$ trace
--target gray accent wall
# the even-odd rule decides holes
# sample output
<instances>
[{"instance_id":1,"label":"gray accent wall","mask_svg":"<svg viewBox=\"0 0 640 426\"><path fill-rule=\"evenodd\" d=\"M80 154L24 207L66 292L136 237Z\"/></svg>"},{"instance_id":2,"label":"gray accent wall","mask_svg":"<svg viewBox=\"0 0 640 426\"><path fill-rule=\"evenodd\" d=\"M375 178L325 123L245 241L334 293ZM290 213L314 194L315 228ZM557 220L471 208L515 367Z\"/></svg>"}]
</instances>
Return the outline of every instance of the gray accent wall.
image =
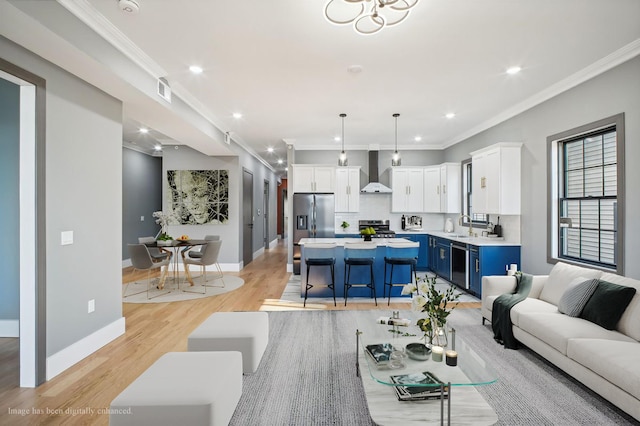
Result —
<instances>
[{"instance_id":1,"label":"gray accent wall","mask_svg":"<svg viewBox=\"0 0 640 426\"><path fill-rule=\"evenodd\" d=\"M69 73L0 36L0 51L4 59L46 80L46 236L46 326L47 330L46 355L51 356L122 318L121 282L122 186L122 103ZM61 246L62 231L74 231L74 244ZM87 308L90 299L95 300L95 312L89 314Z\"/></svg>"},{"instance_id":2,"label":"gray accent wall","mask_svg":"<svg viewBox=\"0 0 640 426\"><path fill-rule=\"evenodd\" d=\"M162 186L163 178L161 157L155 157L130 149L122 148L123 158L123 181L122 192L123 205L122 216L123 223L122 238L122 260L130 258L127 245L137 243L139 237L156 235L160 229L152 215L155 211L162 210ZM143 222L140 217L144 217Z\"/></svg>"},{"instance_id":3,"label":"gray accent wall","mask_svg":"<svg viewBox=\"0 0 640 426\"><path fill-rule=\"evenodd\" d=\"M521 222L522 270L538 274L548 273L553 265L547 263L547 236L550 232L547 228L547 152L546 137L621 113L625 113L626 155L626 191L624 195L626 200L625 259L625 275L640 280L640 264L637 260L637 255L640 251L640 239L633 237L640 234L640 222L636 219L640 210L640 191L636 188L640 178L640 168L636 165L640 160L640 57L636 57L533 108L464 141L446 150L446 161L459 161L470 157L469 153L498 142L522 142L522 209Z\"/></svg>"},{"instance_id":4,"label":"gray accent wall","mask_svg":"<svg viewBox=\"0 0 640 426\"><path fill-rule=\"evenodd\" d=\"M19 242L19 151L20 145L19 124L20 90L19 86L0 78L0 193L2 197L0 203L0 234L5 242ZM0 280L0 320L19 320L19 259L16 255L16 245L11 243L0 244L0 268L2 272Z\"/></svg>"},{"instance_id":5,"label":"gray accent wall","mask_svg":"<svg viewBox=\"0 0 640 426\"><path fill-rule=\"evenodd\" d=\"M201 238L209 234L219 235L223 241L223 247L219 256L219 264L239 264L242 260L242 167L249 169L253 174L253 200L254 210L263 206L262 192L265 179L270 181L270 205L271 215L269 223L269 242L277 238L276 218L277 188L277 180L273 172L233 142L231 147L237 156L208 156L186 146L165 146L163 152L163 175L162 179L164 192L167 186L166 177L166 170L205 170L224 169L229 170L229 221L225 224L197 225L173 225L169 227L170 234L174 237L185 234L193 238ZM262 217L255 214L252 240L254 254L262 247L263 228ZM163 194L163 202L167 203L167 195Z\"/></svg>"}]
</instances>

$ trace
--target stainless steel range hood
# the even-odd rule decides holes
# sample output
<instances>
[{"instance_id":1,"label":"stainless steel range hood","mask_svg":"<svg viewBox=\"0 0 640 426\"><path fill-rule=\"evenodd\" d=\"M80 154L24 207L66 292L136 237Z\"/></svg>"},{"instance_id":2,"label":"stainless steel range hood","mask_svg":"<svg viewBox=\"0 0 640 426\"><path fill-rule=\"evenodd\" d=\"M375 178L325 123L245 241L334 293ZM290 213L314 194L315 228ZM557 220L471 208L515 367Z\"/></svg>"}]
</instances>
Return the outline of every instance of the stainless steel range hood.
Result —
<instances>
[{"instance_id":1,"label":"stainless steel range hood","mask_svg":"<svg viewBox=\"0 0 640 426\"><path fill-rule=\"evenodd\" d=\"M369 151L369 182L366 186L361 189L361 193L391 193L392 190L379 182L378 157L379 151Z\"/></svg>"}]
</instances>

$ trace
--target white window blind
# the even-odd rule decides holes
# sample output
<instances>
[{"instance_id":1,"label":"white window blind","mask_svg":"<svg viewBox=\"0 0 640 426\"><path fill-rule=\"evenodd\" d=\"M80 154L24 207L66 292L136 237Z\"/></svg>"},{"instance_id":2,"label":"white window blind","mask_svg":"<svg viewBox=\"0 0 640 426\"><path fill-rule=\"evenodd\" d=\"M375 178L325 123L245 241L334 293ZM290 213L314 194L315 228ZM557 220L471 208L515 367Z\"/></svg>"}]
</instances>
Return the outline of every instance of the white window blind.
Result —
<instances>
[{"instance_id":1,"label":"white window blind","mask_svg":"<svg viewBox=\"0 0 640 426\"><path fill-rule=\"evenodd\" d=\"M611 268L616 266L616 238L617 226L616 219L617 197L617 172L616 131L614 126L588 135L559 142L560 156L563 160L562 164L559 206L560 222L566 225L559 228L559 253L560 257L578 260Z\"/></svg>"}]
</instances>

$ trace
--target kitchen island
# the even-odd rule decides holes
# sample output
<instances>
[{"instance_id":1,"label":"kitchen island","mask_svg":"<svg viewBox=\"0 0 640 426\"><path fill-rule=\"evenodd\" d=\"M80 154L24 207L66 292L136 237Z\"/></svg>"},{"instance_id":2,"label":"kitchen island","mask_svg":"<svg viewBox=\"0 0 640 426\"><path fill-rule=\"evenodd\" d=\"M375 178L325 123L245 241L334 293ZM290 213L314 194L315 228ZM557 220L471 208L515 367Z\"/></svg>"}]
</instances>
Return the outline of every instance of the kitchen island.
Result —
<instances>
[{"instance_id":1,"label":"kitchen island","mask_svg":"<svg viewBox=\"0 0 640 426\"><path fill-rule=\"evenodd\" d=\"M306 279L305 244L314 243L336 243L335 256L335 287L336 299L341 299L344 304L344 281L345 277L344 252L345 243L363 243L363 238L302 238L299 243L301 247L301 297L304 297ZM370 244L377 246L374 264L374 279L377 298L382 299L384 290L384 260L387 244L392 243L410 243L410 240L402 238L373 238ZM311 271L310 284L316 283L313 288L309 289L308 298L333 297L332 290L318 283L329 283L331 279L328 267L312 267ZM369 269L362 267L354 267L351 273L351 284L369 282ZM349 291L348 297L364 297L369 298L371 294L370 289L363 287L352 287ZM394 282L410 282L410 273L405 273L399 274L400 267L394 273ZM401 287L392 287L392 297L401 297Z\"/></svg>"}]
</instances>

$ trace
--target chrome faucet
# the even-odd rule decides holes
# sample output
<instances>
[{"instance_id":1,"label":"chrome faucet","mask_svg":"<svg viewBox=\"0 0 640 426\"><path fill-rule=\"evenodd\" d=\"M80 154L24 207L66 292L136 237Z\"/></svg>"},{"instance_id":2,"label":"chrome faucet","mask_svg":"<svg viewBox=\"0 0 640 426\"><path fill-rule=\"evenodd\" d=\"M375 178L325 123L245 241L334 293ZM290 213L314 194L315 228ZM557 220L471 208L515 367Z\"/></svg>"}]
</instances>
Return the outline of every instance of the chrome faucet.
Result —
<instances>
[{"instance_id":1,"label":"chrome faucet","mask_svg":"<svg viewBox=\"0 0 640 426\"><path fill-rule=\"evenodd\" d=\"M459 225L462 226L463 224L463 219L466 217L468 219L469 223L469 229L468 234L470 238L473 234L472 220L470 216L465 214L462 214L459 218Z\"/></svg>"}]
</instances>

